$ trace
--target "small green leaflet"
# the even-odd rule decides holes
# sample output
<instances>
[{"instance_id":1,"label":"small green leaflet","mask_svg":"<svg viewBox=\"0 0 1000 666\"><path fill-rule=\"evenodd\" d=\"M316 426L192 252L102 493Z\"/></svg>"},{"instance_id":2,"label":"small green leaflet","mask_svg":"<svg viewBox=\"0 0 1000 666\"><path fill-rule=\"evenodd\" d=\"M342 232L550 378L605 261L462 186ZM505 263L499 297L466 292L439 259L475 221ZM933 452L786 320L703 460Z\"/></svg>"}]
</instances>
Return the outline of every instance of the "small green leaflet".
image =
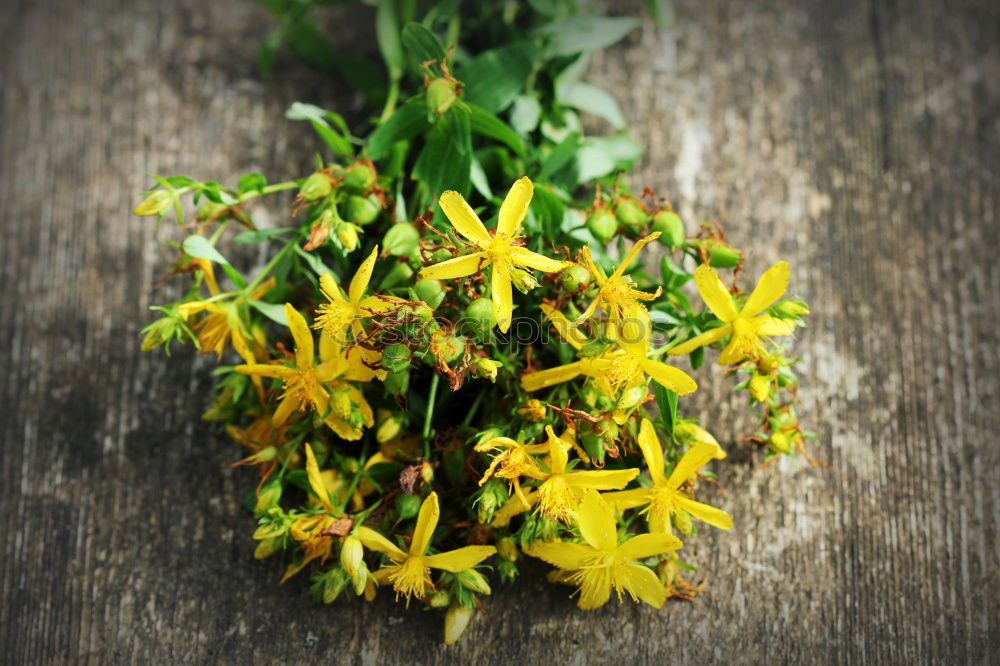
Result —
<instances>
[{"instance_id":1,"label":"small green leaflet","mask_svg":"<svg viewBox=\"0 0 1000 666\"><path fill-rule=\"evenodd\" d=\"M519 156L523 156L525 149L522 139L505 123L487 110L473 104L465 104L470 114L470 128L473 133L492 138L505 144Z\"/></svg>"},{"instance_id":2,"label":"small green leaflet","mask_svg":"<svg viewBox=\"0 0 1000 666\"><path fill-rule=\"evenodd\" d=\"M409 140L415 137L428 127L428 111L425 96L421 94L411 98L399 108L382 124L368 138L366 149L369 157L373 160L380 160L388 155L393 145L400 141Z\"/></svg>"},{"instance_id":3,"label":"small green leaflet","mask_svg":"<svg viewBox=\"0 0 1000 666\"><path fill-rule=\"evenodd\" d=\"M286 112L286 118L293 120L308 120L319 135L335 154L353 154L353 150L349 141L350 134L346 123L340 115L311 104L296 102ZM342 134L338 134L330 125L329 120L335 124Z\"/></svg>"},{"instance_id":4,"label":"small green leaflet","mask_svg":"<svg viewBox=\"0 0 1000 666\"><path fill-rule=\"evenodd\" d=\"M204 236L196 235L191 235L184 240L182 246L183 251L192 257L211 261L223 265L229 265L228 261Z\"/></svg>"},{"instance_id":5,"label":"small green leaflet","mask_svg":"<svg viewBox=\"0 0 1000 666\"><path fill-rule=\"evenodd\" d=\"M664 387L656 381L652 382L656 402L659 410L660 416L666 430L673 440L673 433L677 418L677 408L678 394Z\"/></svg>"},{"instance_id":6,"label":"small green leaflet","mask_svg":"<svg viewBox=\"0 0 1000 666\"><path fill-rule=\"evenodd\" d=\"M417 72L422 74L421 64L430 61L435 61L438 65L438 72L440 63L444 60L445 50L440 41L430 30L420 23L412 22L406 25L402 32L402 43L408 52L413 55L417 65Z\"/></svg>"},{"instance_id":7,"label":"small green leaflet","mask_svg":"<svg viewBox=\"0 0 1000 666\"><path fill-rule=\"evenodd\" d=\"M254 308L273 321L288 327L288 323L283 306L254 299L248 299L248 303Z\"/></svg>"}]
</instances>

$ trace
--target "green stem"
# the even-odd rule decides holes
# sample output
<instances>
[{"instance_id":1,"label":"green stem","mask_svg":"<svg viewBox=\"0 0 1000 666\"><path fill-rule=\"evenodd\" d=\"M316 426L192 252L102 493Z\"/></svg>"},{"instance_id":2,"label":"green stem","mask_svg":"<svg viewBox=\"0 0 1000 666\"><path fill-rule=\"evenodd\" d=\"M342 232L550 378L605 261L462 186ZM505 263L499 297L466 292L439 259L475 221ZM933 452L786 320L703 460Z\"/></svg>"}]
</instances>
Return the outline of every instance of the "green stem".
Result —
<instances>
[{"instance_id":1,"label":"green stem","mask_svg":"<svg viewBox=\"0 0 1000 666\"><path fill-rule=\"evenodd\" d=\"M422 435L423 439L424 459L426 462L430 457L430 436L432 418L440 377L436 372L432 377L424 421Z\"/></svg>"},{"instance_id":2,"label":"green stem","mask_svg":"<svg viewBox=\"0 0 1000 666\"><path fill-rule=\"evenodd\" d=\"M297 239L290 241L277 253L272 258L264 268L246 288L244 291L248 293L252 291L263 282L265 278L274 268L287 252L294 248L297 243Z\"/></svg>"},{"instance_id":3,"label":"green stem","mask_svg":"<svg viewBox=\"0 0 1000 666\"><path fill-rule=\"evenodd\" d=\"M266 186L260 190L245 193L240 196L240 202L244 202L257 197L275 193L281 191L293 189L300 187L300 184L296 181L287 181Z\"/></svg>"},{"instance_id":4,"label":"green stem","mask_svg":"<svg viewBox=\"0 0 1000 666\"><path fill-rule=\"evenodd\" d=\"M485 391L480 391L474 400L461 424L464 427L468 426L471 422L481 403L482 402Z\"/></svg>"},{"instance_id":5,"label":"green stem","mask_svg":"<svg viewBox=\"0 0 1000 666\"><path fill-rule=\"evenodd\" d=\"M380 117L380 124L385 123L394 112L398 99L400 91L400 77L396 76L391 79L387 99Z\"/></svg>"}]
</instances>

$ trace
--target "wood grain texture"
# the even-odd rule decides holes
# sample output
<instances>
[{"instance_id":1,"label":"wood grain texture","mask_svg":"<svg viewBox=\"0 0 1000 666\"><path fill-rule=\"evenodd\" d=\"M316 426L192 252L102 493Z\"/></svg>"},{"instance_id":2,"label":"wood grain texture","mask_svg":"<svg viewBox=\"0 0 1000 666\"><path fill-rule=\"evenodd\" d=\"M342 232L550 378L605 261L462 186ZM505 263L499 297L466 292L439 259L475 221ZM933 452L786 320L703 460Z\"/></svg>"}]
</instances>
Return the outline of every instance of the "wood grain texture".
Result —
<instances>
[{"instance_id":1,"label":"wood grain texture","mask_svg":"<svg viewBox=\"0 0 1000 666\"><path fill-rule=\"evenodd\" d=\"M539 582L545 568L531 565L520 583L498 589L459 645L443 647L439 614L406 611L387 600L317 606L305 599L302 581L278 586L275 565L252 560L251 520L239 505L251 474L228 468L237 451L198 419L210 391L209 363L140 354L138 330L149 320L145 309L165 296L153 286L168 261L151 223L129 216L149 172L228 180L247 170L265 171L273 181L302 173L316 144L307 127L284 120L282 111L297 98L356 113L359 102L327 78L286 59L271 80L259 81L251 58L270 24L250 1L10 1L0 4L0 356L4 417L0 422L0 660L10 663L369 663L762 662L992 662L1000 623L1000 447L997 443L1000 391L1000 219L1000 12L988 2L677 2L677 25L660 33L648 24L592 63L592 81L614 91L647 155L634 181L669 197L689 220L718 219L738 245L751 248L751 276L782 256L793 264L793 288L813 304L813 318L795 348L803 357L802 419L822 436L813 450L830 471L787 460L757 473L738 459L720 468L726 492L711 498L734 514L733 532L704 531L686 548L710 581L710 592L693 603L670 603L660 612L626 603L583 615L561 589ZM753 429L746 412L710 367L697 375L704 389L681 407L706 419L731 444ZM363 27L353 38L370 45L368 18L344 17Z\"/></svg>"}]
</instances>

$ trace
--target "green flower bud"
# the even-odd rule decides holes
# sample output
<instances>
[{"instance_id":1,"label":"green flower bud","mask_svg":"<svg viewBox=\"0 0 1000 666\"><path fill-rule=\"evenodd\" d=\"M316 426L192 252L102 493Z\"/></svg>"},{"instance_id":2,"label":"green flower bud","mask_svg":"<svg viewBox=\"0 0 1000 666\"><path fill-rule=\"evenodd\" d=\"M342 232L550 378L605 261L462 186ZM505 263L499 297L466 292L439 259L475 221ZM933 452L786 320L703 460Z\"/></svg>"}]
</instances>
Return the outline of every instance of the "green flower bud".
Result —
<instances>
[{"instance_id":1,"label":"green flower bud","mask_svg":"<svg viewBox=\"0 0 1000 666\"><path fill-rule=\"evenodd\" d=\"M479 522L485 524L492 522L495 512L505 504L509 498L509 494L506 483L500 479L494 477L487 481L477 495L474 504L476 508ZM484 440L481 435L480 440Z\"/></svg>"},{"instance_id":2,"label":"green flower bud","mask_svg":"<svg viewBox=\"0 0 1000 666\"><path fill-rule=\"evenodd\" d=\"M659 212L653 217L652 224L652 230L660 232L661 236L658 240L664 245L671 249L674 249L682 245L685 239L685 230L684 225L679 215L672 210L664 209Z\"/></svg>"},{"instance_id":3,"label":"green flower bud","mask_svg":"<svg viewBox=\"0 0 1000 666\"><path fill-rule=\"evenodd\" d=\"M353 194L349 196L344 204L344 217L351 222L363 226L369 224L377 219L382 210L382 206L379 198L375 195L370 193L367 197Z\"/></svg>"},{"instance_id":4,"label":"green flower bud","mask_svg":"<svg viewBox=\"0 0 1000 666\"><path fill-rule=\"evenodd\" d=\"M198 210L195 217L200 221L216 220L227 214L229 207L223 204L210 201L206 201Z\"/></svg>"},{"instance_id":5,"label":"green flower bud","mask_svg":"<svg viewBox=\"0 0 1000 666\"><path fill-rule=\"evenodd\" d=\"M522 293L526 294L540 285L534 276L533 271L527 270L514 266L510 268L510 278L513 285Z\"/></svg>"},{"instance_id":6,"label":"green flower bud","mask_svg":"<svg viewBox=\"0 0 1000 666\"><path fill-rule=\"evenodd\" d=\"M376 183L376 175L374 169L369 163L361 162L356 162L345 168L343 175L342 186L350 192L356 194L363 195L367 195Z\"/></svg>"},{"instance_id":7,"label":"green flower bud","mask_svg":"<svg viewBox=\"0 0 1000 666\"><path fill-rule=\"evenodd\" d=\"M322 600L324 604L332 603L340 594L349 581L346 573L339 569L332 569L324 578L322 593Z\"/></svg>"},{"instance_id":8,"label":"green flower bud","mask_svg":"<svg viewBox=\"0 0 1000 666\"><path fill-rule=\"evenodd\" d=\"M452 644L456 643L464 632L471 620L474 609L453 604L446 613L444 629L444 640L445 644Z\"/></svg>"},{"instance_id":9,"label":"green flower bud","mask_svg":"<svg viewBox=\"0 0 1000 666\"><path fill-rule=\"evenodd\" d=\"M437 78L429 83L426 90L426 97L428 109L433 114L440 115L444 113L453 106L458 99L460 91L458 82L453 79L447 78Z\"/></svg>"},{"instance_id":10,"label":"green flower bud","mask_svg":"<svg viewBox=\"0 0 1000 666\"><path fill-rule=\"evenodd\" d=\"M644 204L636 198L629 196L623 196L618 199L615 205L615 214L619 222L628 227L635 229L645 226L650 221L650 216Z\"/></svg>"},{"instance_id":11,"label":"green flower bud","mask_svg":"<svg viewBox=\"0 0 1000 666\"><path fill-rule=\"evenodd\" d=\"M506 560L510 562L515 562L518 558L519 552L513 539L509 536L503 538L498 542L497 546L499 554Z\"/></svg>"},{"instance_id":12,"label":"green flower bud","mask_svg":"<svg viewBox=\"0 0 1000 666\"><path fill-rule=\"evenodd\" d=\"M418 514L421 504L421 499L415 494L402 494L397 497L395 501L395 507L400 520L405 520L413 517Z\"/></svg>"},{"instance_id":13,"label":"green flower bud","mask_svg":"<svg viewBox=\"0 0 1000 666\"><path fill-rule=\"evenodd\" d=\"M430 597L429 604L432 608L445 608L451 603L450 595L447 591L442 589L437 591Z\"/></svg>"},{"instance_id":14,"label":"green flower bud","mask_svg":"<svg viewBox=\"0 0 1000 666\"><path fill-rule=\"evenodd\" d=\"M787 454L791 452L791 443L787 435L781 431L775 431L770 436L767 443L772 450L778 453L782 453Z\"/></svg>"},{"instance_id":15,"label":"green flower bud","mask_svg":"<svg viewBox=\"0 0 1000 666\"><path fill-rule=\"evenodd\" d=\"M440 281L431 279L421 279L414 286L414 290L418 299L427 304L430 308L435 309L439 306L444 299L445 295L445 289L443 285Z\"/></svg>"},{"instance_id":16,"label":"green flower bud","mask_svg":"<svg viewBox=\"0 0 1000 666\"><path fill-rule=\"evenodd\" d=\"M516 580L518 573L518 569L514 563L505 559L501 559L497 564L497 571L502 582L508 583Z\"/></svg>"},{"instance_id":17,"label":"green flower bud","mask_svg":"<svg viewBox=\"0 0 1000 666\"><path fill-rule=\"evenodd\" d=\"M479 594L487 595L491 595L491 589L487 581L483 575L473 569L468 569L457 574L456 577L463 587Z\"/></svg>"},{"instance_id":18,"label":"green flower bud","mask_svg":"<svg viewBox=\"0 0 1000 666\"><path fill-rule=\"evenodd\" d=\"M303 183L299 191L299 196L307 201L313 201L328 196L332 190L332 185L329 177L324 172L315 172L308 177Z\"/></svg>"},{"instance_id":19,"label":"green flower bud","mask_svg":"<svg viewBox=\"0 0 1000 666\"><path fill-rule=\"evenodd\" d=\"M363 546L360 540L354 536L347 536L342 543L340 554L340 561L343 568L352 578L356 577L360 567L363 563Z\"/></svg>"},{"instance_id":20,"label":"green flower bud","mask_svg":"<svg viewBox=\"0 0 1000 666\"><path fill-rule=\"evenodd\" d=\"M336 227L337 237L343 247L349 252L351 252L358 248L359 241L358 234L360 227L350 223L342 223Z\"/></svg>"},{"instance_id":21,"label":"green flower bud","mask_svg":"<svg viewBox=\"0 0 1000 666\"><path fill-rule=\"evenodd\" d=\"M675 511L671 516L673 524L684 537L690 537L694 530L694 526L692 518L690 514L682 509L675 509Z\"/></svg>"},{"instance_id":22,"label":"green flower bud","mask_svg":"<svg viewBox=\"0 0 1000 666\"><path fill-rule=\"evenodd\" d=\"M402 420L394 416L390 416L383 421L378 427L376 431L376 441L381 444L388 442L398 435L402 429Z\"/></svg>"},{"instance_id":23,"label":"green flower bud","mask_svg":"<svg viewBox=\"0 0 1000 666\"><path fill-rule=\"evenodd\" d=\"M593 462L599 465L603 464L606 456L605 442L604 438L599 435L592 433L584 434L580 439L581 445Z\"/></svg>"},{"instance_id":24,"label":"green flower bud","mask_svg":"<svg viewBox=\"0 0 1000 666\"><path fill-rule=\"evenodd\" d=\"M276 537L260 541L255 549L254 558L260 560L265 559L279 550L281 545L281 539Z\"/></svg>"},{"instance_id":25,"label":"green flower bud","mask_svg":"<svg viewBox=\"0 0 1000 666\"><path fill-rule=\"evenodd\" d=\"M282 483L277 479L273 479L264 485L258 493L255 508L256 513L260 513L277 506L282 494Z\"/></svg>"},{"instance_id":26,"label":"green flower bud","mask_svg":"<svg viewBox=\"0 0 1000 666\"><path fill-rule=\"evenodd\" d=\"M562 288L570 292L579 292L587 288L590 283L591 277L590 271L583 267L577 264L573 264L562 270L559 277Z\"/></svg>"},{"instance_id":27,"label":"green flower bud","mask_svg":"<svg viewBox=\"0 0 1000 666\"><path fill-rule=\"evenodd\" d=\"M618 231L618 220L615 215L608 208L598 208L590 214L587 220L587 228L596 239L603 243L607 243L615 236Z\"/></svg>"},{"instance_id":28,"label":"green flower bud","mask_svg":"<svg viewBox=\"0 0 1000 666\"><path fill-rule=\"evenodd\" d=\"M807 303L803 301L796 301L786 300L778 303L773 310L782 318L797 319L810 314L810 311Z\"/></svg>"},{"instance_id":29,"label":"green flower bud","mask_svg":"<svg viewBox=\"0 0 1000 666\"><path fill-rule=\"evenodd\" d=\"M173 196L168 190L162 189L157 189L150 194L134 209L133 214L140 216L151 216L162 215L170 207L173 202Z\"/></svg>"},{"instance_id":30,"label":"green flower bud","mask_svg":"<svg viewBox=\"0 0 1000 666\"><path fill-rule=\"evenodd\" d=\"M742 252L717 239L704 239L698 242L698 245L708 253L710 266L717 268L733 268L739 265L742 260Z\"/></svg>"},{"instance_id":31,"label":"green flower bud","mask_svg":"<svg viewBox=\"0 0 1000 666\"><path fill-rule=\"evenodd\" d=\"M498 369L502 367L502 363L491 359L481 358L477 358L475 365L475 375L478 377L488 379L492 382L495 382L498 373Z\"/></svg>"},{"instance_id":32,"label":"green flower bud","mask_svg":"<svg viewBox=\"0 0 1000 666\"><path fill-rule=\"evenodd\" d=\"M643 401L647 394L647 389L645 384L641 384L627 389L623 392L616 405L616 409L621 410L629 410L635 407Z\"/></svg>"}]
</instances>

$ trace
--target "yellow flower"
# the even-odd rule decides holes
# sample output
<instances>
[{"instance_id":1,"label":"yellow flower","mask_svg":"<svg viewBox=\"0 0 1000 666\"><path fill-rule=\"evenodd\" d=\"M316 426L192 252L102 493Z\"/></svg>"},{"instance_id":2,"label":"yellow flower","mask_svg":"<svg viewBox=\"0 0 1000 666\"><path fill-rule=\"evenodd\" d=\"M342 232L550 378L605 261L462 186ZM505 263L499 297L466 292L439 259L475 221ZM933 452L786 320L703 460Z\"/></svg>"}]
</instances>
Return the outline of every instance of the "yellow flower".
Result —
<instances>
[{"instance_id":1,"label":"yellow flower","mask_svg":"<svg viewBox=\"0 0 1000 666\"><path fill-rule=\"evenodd\" d=\"M341 437L350 440L360 439L362 432L360 425L371 426L374 422L372 411L359 389L343 380L355 379L364 374L360 359L348 359L339 354L339 348L333 343L321 345L321 364L315 364L313 336L304 318L289 303L284 309L295 344L295 367L272 364L250 364L236 366L235 370L243 374L283 379L285 389L281 400L272 417L275 426L284 424L294 411L314 408L324 419L325 423Z\"/></svg>"},{"instance_id":2,"label":"yellow flower","mask_svg":"<svg viewBox=\"0 0 1000 666\"><path fill-rule=\"evenodd\" d=\"M478 485L483 486L493 476L510 480L516 494L524 505L528 503L523 493L519 480L522 475L537 479L544 478L544 473L530 454L539 454L549 451L549 443L527 445L507 437L494 437L479 443L475 445L474 450L478 452L485 452L497 449L503 450L494 456L489 467L480 480ZM556 438L550 426L545 426L550 438Z\"/></svg>"},{"instance_id":3,"label":"yellow flower","mask_svg":"<svg viewBox=\"0 0 1000 666\"><path fill-rule=\"evenodd\" d=\"M674 429L674 434L678 439L683 440L687 439L694 443L701 442L707 443L715 448L716 452L713 458L722 459L726 457L726 453L713 435L696 423L692 421L680 421L675 424Z\"/></svg>"},{"instance_id":4,"label":"yellow flower","mask_svg":"<svg viewBox=\"0 0 1000 666\"><path fill-rule=\"evenodd\" d=\"M706 304L719 319L724 322L723 326L705 332L669 350L669 355L684 355L702 346L718 341L731 334L732 338L718 358L718 365L734 364L743 358L757 358L764 353L759 337L791 335L795 328L795 322L760 314L783 295L787 287L790 275L789 263L782 261L775 264L764 273L742 308L738 310L729 291L716 272L705 263L695 270L695 281L699 292Z\"/></svg>"},{"instance_id":5,"label":"yellow flower","mask_svg":"<svg viewBox=\"0 0 1000 666\"><path fill-rule=\"evenodd\" d=\"M533 544L527 553L543 560L562 570L560 578L578 586L579 596L578 607L587 610L598 608L608 601L614 589L620 601L624 590L636 601L641 601L660 609L667 597L666 588L653 571L635 561L656 555L674 552L683 545L676 537L667 533L639 534L619 544L615 516L612 508L596 491L586 492L575 517L585 543L554 542Z\"/></svg>"},{"instance_id":6,"label":"yellow flower","mask_svg":"<svg viewBox=\"0 0 1000 666\"><path fill-rule=\"evenodd\" d=\"M480 251L425 267L421 272L425 279L446 279L464 277L478 272L491 265L491 293L495 317L502 332L506 333L511 325L513 305L511 283L524 293L538 285L530 270L535 269L545 272L558 272L572 263L548 258L515 244L521 238L520 226L527 213L533 193L533 185L530 179L523 177L514 183L501 206L495 235L491 236L477 215L457 191L445 191L439 199L440 206L456 231L479 247Z\"/></svg>"},{"instance_id":7,"label":"yellow flower","mask_svg":"<svg viewBox=\"0 0 1000 666\"><path fill-rule=\"evenodd\" d=\"M574 379L581 375L597 379L600 383L605 378L607 366L602 361L622 355L620 351L616 350L597 357L585 357L571 363L526 374L521 377L521 388L529 393ZM553 324L561 337L578 351L588 343L587 336L581 331L560 312L543 303L540 308ZM610 385L604 380L602 388L606 394L611 394Z\"/></svg>"},{"instance_id":8,"label":"yellow flower","mask_svg":"<svg viewBox=\"0 0 1000 666\"><path fill-rule=\"evenodd\" d=\"M373 574L379 584L392 583L397 595L403 594L408 602L411 596L421 597L433 587L430 576L430 569L434 568L456 573L468 570L496 552L496 548L492 546L467 546L443 553L428 555L426 553L440 516L438 498L435 492L431 492L421 505L412 541L408 553L374 530L363 526L358 529L357 534L365 547L385 554L394 563L383 567Z\"/></svg>"},{"instance_id":9,"label":"yellow flower","mask_svg":"<svg viewBox=\"0 0 1000 666\"><path fill-rule=\"evenodd\" d=\"M555 436L551 428L547 428L549 456L549 469L531 477L542 482L537 488L521 497L516 495L497 513L493 526L505 526L512 517L535 506L537 511L551 519L566 522L576 509L585 490L613 490L623 488L639 474L638 468L618 470L567 470L568 452L573 444Z\"/></svg>"},{"instance_id":10,"label":"yellow flower","mask_svg":"<svg viewBox=\"0 0 1000 666\"><path fill-rule=\"evenodd\" d=\"M346 297L330 273L324 273L320 278L320 289L328 301L317 308L317 315L313 328L322 330L323 335L342 346L348 342L343 335L347 330L351 330L354 342L360 340L364 334L363 320L375 313L387 311L397 305L397 300L390 297L364 296L370 281L378 254L377 245L359 267L350 283ZM379 352L359 346L349 347L347 354L348 358L357 356L367 370L368 377L359 381L367 381L377 375L381 380L387 373L383 370L373 370L368 366L377 364L381 357Z\"/></svg>"},{"instance_id":11,"label":"yellow flower","mask_svg":"<svg viewBox=\"0 0 1000 666\"><path fill-rule=\"evenodd\" d=\"M647 244L655 240L661 235L658 231L636 242L610 277L593 261L589 248L585 246L582 252L585 262L595 278L599 287L598 295L576 322L582 322L594 314L599 305L603 305L611 321L617 322L623 319L627 310L638 304L638 300L650 301L658 297L663 290L660 286L654 294L639 291L635 288L637 284L623 273Z\"/></svg>"},{"instance_id":12,"label":"yellow flower","mask_svg":"<svg viewBox=\"0 0 1000 666\"><path fill-rule=\"evenodd\" d=\"M290 533L295 540L299 542L304 552L304 556L299 562L289 564L282 579L282 583L294 575L314 559L319 558L324 562L330 555L334 537L330 534L324 534L325 530L343 517L335 509L310 445L306 442L305 447L307 477L311 488L322 509L321 513L299 517L291 526Z\"/></svg>"},{"instance_id":13,"label":"yellow flower","mask_svg":"<svg viewBox=\"0 0 1000 666\"><path fill-rule=\"evenodd\" d=\"M651 421L642 419L638 440L653 483L653 488L640 488L604 494L605 499L620 510L647 505L649 527L652 532L669 532L671 515L679 511L684 511L709 524L724 529L731 529L732 518L724 511L693 500L680 490L681 486L701 467L710 460L718 457L719 447L706 442L698 442L681 458L668 479L664 474L664 462L662 448Z\"/></svg>"}]
</instances>

